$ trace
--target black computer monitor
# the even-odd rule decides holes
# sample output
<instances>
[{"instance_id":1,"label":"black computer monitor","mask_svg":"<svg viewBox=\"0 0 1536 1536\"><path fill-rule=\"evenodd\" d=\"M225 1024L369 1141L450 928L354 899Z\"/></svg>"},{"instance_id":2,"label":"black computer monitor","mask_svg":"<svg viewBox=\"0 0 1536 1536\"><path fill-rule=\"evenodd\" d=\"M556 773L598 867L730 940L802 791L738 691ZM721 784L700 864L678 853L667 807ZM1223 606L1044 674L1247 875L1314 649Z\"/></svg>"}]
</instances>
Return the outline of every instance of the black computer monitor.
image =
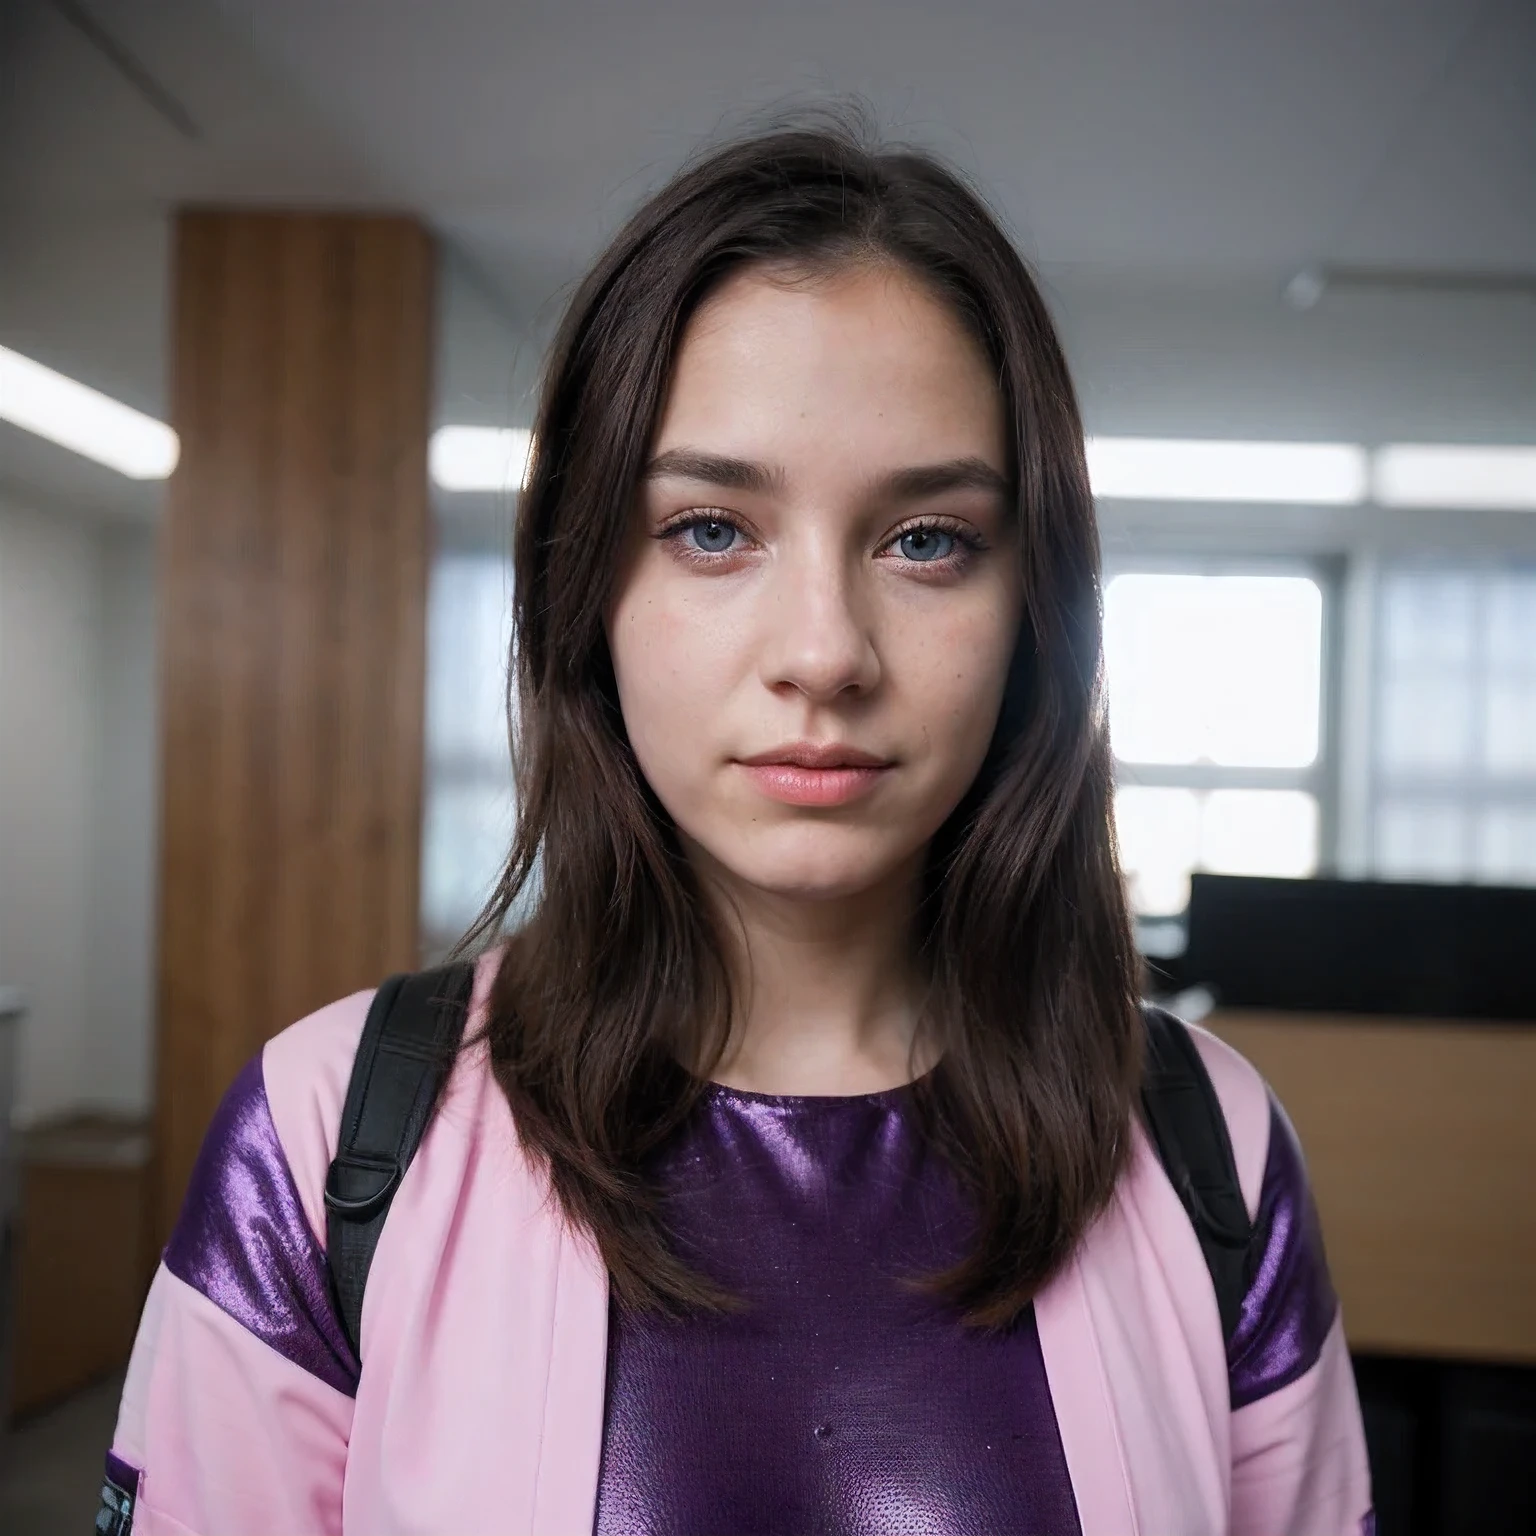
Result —
<instances>
[{"instance_id":1,"label":"black computer monitor","mask_svg":"<svg viewBox=\"0 0 1536 1536\"><path fill-rule=\"evenodd\" d=\"M1536 889L1325 879L1287 879L1195 874L1188 914L1188 945L1179 970L1188 983L1208 986L1223 1006L1476 1018L1536 1020Z\"/></svg>"}]
</instances>

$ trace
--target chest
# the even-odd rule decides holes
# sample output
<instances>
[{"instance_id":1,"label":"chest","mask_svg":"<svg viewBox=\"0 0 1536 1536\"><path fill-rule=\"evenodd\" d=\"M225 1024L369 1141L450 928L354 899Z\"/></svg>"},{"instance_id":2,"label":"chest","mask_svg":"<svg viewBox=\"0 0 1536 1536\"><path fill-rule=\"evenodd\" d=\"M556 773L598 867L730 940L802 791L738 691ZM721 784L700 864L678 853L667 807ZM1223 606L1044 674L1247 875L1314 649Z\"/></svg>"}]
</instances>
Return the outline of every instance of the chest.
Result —
<instances>
[{"instance_id":1,"label":"chest","mask_svg":"<svg viewBox=\"0 0 1536 1536\"><path fill-rule=\"evenodd\" d=\"M670 1227L695 1264L737 1300L737 1312L678 1319L610 1307L604 1427L595 1526L597 1536L704 1536L714 1532L950 1533L1023 1528L1047 1536L1076 1536L1079 1525L1032 1308L1004 1333L965 1328L956 1308L920 1284L964 1257L971 1227L965 1202L944 1169L907 1135L896 1107L879 1097L806 1106L726 1098L710 1105L660 1169Z\"/></svg>"},{"instance_id":2,"label":"chest","mask_svg":"<svg viewBox=\"0 0 1536 1536\"><path fill-rule=\"evenodd\" d=\"M1037 1298L1032 1318L998 1348L970 1350L951 1320L914 1302L901 1277L951 1252L964 1227L922 1180L875 1183L872 1203L841 1206L806 1163L782 1163L733 1193L756 1217L721 1225L706 1189L731 1190L707 1157L676 1188L693 1209L707 1261L754 1289L744 1326L673 1333L615 1323L603 1269L590 1245L552 1217L545 1198L509 1161L443 1142L423 1151L385 1229L370 1286L345 1498L345 1528L377 1536L451 1528L465 1532L683 1531L730 1499L775 1531L787 1495L812 1517L805 1530L945 1531L935 1514L971 1498L989 1510L1038 1496L1047 1531L1077 1529L1113 1536L1170 1528L1196 1535L1225 1529L1229 1474L1224 1422L1225 1370L1212 1320L1201 1310L1202 1261L1173 1196L1165 1213L1132 1188L1091 1234L1076 1261ZM1018 1521L966 1516L963 1529L1021 1528ZM655 1527L632 1523L629 1499L660 1513Z\"/></svg>"}]
</instances>

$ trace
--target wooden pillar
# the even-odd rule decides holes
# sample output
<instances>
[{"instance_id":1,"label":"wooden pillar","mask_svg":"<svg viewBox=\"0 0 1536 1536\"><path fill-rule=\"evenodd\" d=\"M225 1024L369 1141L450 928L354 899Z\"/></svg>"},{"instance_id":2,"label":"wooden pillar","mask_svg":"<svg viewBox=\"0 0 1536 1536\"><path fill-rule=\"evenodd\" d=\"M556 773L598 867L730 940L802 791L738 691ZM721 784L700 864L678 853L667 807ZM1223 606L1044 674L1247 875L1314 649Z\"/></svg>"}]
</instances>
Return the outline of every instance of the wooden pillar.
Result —
<instances>
[{"instance_id":1,"label":"wooden pillar","mask_svg":"<svg viewBox=\"0 0 1536 1536\"><path fill-rule=\"evenodd\" d=\"M170 485L161 552L163 746L154 1226L161 1241L173 1224L199 1143L224 1088L266 1039L305 1013L416 962L429 510L426 477L434 259L430 237L416 221L400 217L187 211L176 223L172 403L182 454Z\"/></svg>"}]
</instances>

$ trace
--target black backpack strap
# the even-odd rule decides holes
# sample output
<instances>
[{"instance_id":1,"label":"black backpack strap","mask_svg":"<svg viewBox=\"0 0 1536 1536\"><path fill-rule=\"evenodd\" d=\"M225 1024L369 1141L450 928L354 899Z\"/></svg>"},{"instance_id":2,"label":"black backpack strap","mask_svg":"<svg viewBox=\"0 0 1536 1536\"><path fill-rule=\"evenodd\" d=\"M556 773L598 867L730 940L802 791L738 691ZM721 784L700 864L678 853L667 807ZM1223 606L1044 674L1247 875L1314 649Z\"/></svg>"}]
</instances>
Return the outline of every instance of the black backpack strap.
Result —
<instances>
[{"instance_id":1,"label":"black backpack strap","mask_svg":"<svg viewBox=\"0 0 1536 1536\"><path fill-rule=\"evenodd\" d=\"M1143 1005L1146 1028L1146 1058L1141 1099L1146 1125L1162 1164L1190 1218L1214 1284L1224 1338L1231 1343L1252 1276L1253 1230L1241 1189L1225 1115L1198 1050L1183 1023L1173 1015L1152 1005Z\"/></svg>"},{"instance_id":2,"label":"black backpack strap","mask_svg":"<svg viewBox=\"0 0 1536 1536\"><path fill-rule=\"evenodd\" d=\"M473 964L466 962L429 971L392 976L380 987L369 1010L354 1061L341 1120L337 1154L329 1168L324 1193L327 1216L328 1265L338 1313L354 1349L358 1349L362 1305L369 1269L393 1196L423 1136L463 1034L473 979Z\"/></svg>"}]
</instances>

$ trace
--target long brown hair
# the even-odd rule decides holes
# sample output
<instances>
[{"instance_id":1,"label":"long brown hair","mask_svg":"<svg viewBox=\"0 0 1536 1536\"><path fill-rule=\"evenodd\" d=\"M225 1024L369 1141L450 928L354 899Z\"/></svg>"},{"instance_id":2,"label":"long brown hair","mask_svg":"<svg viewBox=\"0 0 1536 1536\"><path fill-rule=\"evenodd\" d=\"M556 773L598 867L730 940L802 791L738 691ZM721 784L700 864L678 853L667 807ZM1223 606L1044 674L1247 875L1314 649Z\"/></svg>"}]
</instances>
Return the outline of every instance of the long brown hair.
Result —
<instances>
[{"instance_id":1,"label":"long brown hair","mask_svg":"<svg viewBox=\"0 0 1536 1536\"><path fill-rule=\"evenodd\" d=\"M734 1002L721 942L669 819L637 768L617 700L603 617L676 350L690 315L725 275L752 262L821 269L856 261L897 262L927 282L976 335L996 370L1010 426L1025 614L994 740L978 780L933 842L919 925L931 996L925 1024L941 1054L917 1095L924 1122L975 1203L974 1246L960 1265L927 1281L979 1326L1007 1324L1067 1257L1109 1197L1124 1163L1141 1059L1135 960L1110 825L1110 759L1101 697L1099 549L1074 390L1046 307L1024 263L978 194L927 154L873 145L859 123L838 119L763 133L714 151L681 173L632 217L575 292L552 349L534 429L535 453L517 512L513 700L518 817L514 845L496 891L465 944L493 939L525 902L532 912L505 943L484 1037L524 1148L548 1173L563 1216L595 1237L621 1303L679 1310L732 1303L671 1249L646 1158L684 1118L702 1083L679 1065L719 1062Z\"/></svg>"}]
</instances>

